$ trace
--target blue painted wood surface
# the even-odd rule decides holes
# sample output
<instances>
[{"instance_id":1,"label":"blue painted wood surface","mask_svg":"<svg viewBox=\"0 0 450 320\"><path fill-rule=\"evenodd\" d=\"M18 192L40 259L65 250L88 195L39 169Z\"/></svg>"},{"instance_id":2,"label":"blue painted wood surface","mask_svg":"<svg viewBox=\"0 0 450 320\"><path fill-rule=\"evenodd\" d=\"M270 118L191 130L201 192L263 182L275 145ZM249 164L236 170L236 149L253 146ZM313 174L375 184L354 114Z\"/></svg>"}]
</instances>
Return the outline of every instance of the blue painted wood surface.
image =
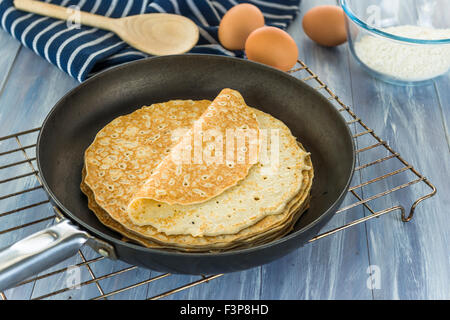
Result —
<instances>
[{"instance_id":1,"label":"blue painted wood surface","mask_svg":"<svg viewBox=\"0 0 450 320\"><path fill-rule=\"evenodd\" d=\"M170 295L165 299L450 299L450 215L450 187L448 181L450 169L450 75L443 76L428 85L417 87L399 87L380 82L362 71L351 56L346 44L332 49L317 46L303 35L300 16L289 30L299 46L300 57L347 104L351 106L358 116L395 150L436 186L439 191L436 196L419 204L412 222L403 223L397 211L316 241L270 264L242 272L228 274L204 284ZM67 92L78 83L28 49L21 46L4 32L0 33L0 136L40 126L48 111ZM121 274L90 283L79 290L64 290L50 299L89 299L162 274L156 272L130 266L122 262L104 259L90 265L92 273L98 278L116 271ZM63 272L5 291L6 299L23 299L38 298L56 290L64 289L70 283L72 272ZM144 299L200 279L194 276L174 275L109 296L108 299ZM408 209L417 197L428 193L429 189L422 182L369 203L374 211L400 204ZM37 217L52 216L50 206L40 206L1 219L1 230L31 221ZM408 172L366 186L356 192L361 196L368 197L411 180L411 176ZM352 186L402 167L394 159L355 174ZM370 214L362 205L336 215L323 230L329 230ZM0 247L8 245L55 222L49 220L20 230L0 235ZM47 199L42 190L17 197L8 203L0 202L0 213L18 206ZM83 257L77 255L45 272L63 270L68 266L97 258L98 254L89 248L82 248ZM0 195L36 186L36 179L31 176L1 186ZM358 154L358 165L388 154L384 148ZM301 7L302 13L317 4L335 4L330 0L303 0ZM0 170L0 179L26 172L30 167L15 167L13 173ZM80 281L90 281L92 277L86 267L80 267ZM380 281L370 288L368 278L371 271L376 271ZM370 138L363 136L357 140L359 148L371 144ZM355 202L355 197L348 195L343 206ZM351 129L356 133L362 129L353 124ZM0 146L5 147L12 142L4 141Z\"/></svg>"}]
</instances>

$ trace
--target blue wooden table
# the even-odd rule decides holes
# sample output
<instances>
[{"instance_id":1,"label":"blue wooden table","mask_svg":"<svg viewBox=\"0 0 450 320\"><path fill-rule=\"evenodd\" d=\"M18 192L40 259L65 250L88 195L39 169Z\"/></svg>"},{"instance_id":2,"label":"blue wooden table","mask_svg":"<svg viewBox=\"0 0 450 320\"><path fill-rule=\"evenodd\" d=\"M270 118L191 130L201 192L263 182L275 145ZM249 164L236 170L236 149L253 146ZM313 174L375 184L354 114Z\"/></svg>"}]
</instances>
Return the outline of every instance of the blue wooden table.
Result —
<instances>
[{"instance_id":1,"label":"blue wooden table","mask_svg":"<svg viewBox=\"0 0 450 320\"><path fill-rule=\"evenodd\" d=\"M376 80L362 71L351 56L346 44L330 49L317 46L303 35L300 16L289 29L298 45L301 59L371 128L397 152L435 185L438 191L435 196L419 204L411 222L402 222L398 212L388 214L318 240L273 263L242 272L229 274L171 295L165 299L450 299L450 186L448 182L450 170L450 141L448 129L450 124L450 75L446 75L424 86L410 87L393 86ZM82 253L42 273L46 275L4 292L0 296L4 299L26 299L37 298L59 290L59 294L50 294L49 299L88 299L123 288L132 287L112 295L107 299L144 299L202 278L180 275L164 276L152 271L133 267L121 262L104 259L89 264L91 268L65 269L69 266L83 263L83 259L97 259L98 255L89 248L83 248ZM61 97L78 83L3 32L0 33L0 137L40 126L47 113ZM52 213L50 205L42 205L17 213L0 216L0 247L6 246L28 235L54 223L52 218L12 232L1 232ZM407 209L420 196L430 192L424 184L418 184L410 188L384 196L376 206L385 209L401 203ZM25 194L0 202L0 213L22 206L28 200L45 202L46 197L42 189L31 195ZM334 217L326 228L327 230L370 214L364 206L360 205ZM32 175L0 186L0 196L36 186L36 178ZM364 175L395 171L398 167L386 160L382 167L356 174L354 184L371 178ZM393 182L381 182L374 186L368 185L358 194L380 192L374 189L392 188L389 183L402 183L401 178ZM324 0L303 0L301 7L302 13L314 5L335 2ZM20 173L19 166L0 170L0 179ZM86 283L80 289L64 290L75 278ZM369 161L369 155L362 153L357 156L359 164ZM136 287L131 285L160 275L158 280L146 282ZM1 141L0 146L7 147L8 141ZM354 202L348 195L345 204Z\"/></svg>"}]
</instances>

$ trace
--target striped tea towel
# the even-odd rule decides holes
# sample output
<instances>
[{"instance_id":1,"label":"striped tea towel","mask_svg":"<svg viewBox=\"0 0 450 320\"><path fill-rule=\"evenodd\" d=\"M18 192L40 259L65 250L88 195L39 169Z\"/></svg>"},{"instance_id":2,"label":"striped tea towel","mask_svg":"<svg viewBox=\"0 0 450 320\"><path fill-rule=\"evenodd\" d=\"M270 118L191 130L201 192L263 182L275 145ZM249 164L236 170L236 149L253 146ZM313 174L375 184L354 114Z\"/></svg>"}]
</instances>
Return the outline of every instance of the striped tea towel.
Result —
<instances>
[{"instance_id":1,"label":"striped tea towel","mask_svg":"<svg viewBox=\"0 0 450 320\"><path fill-rule=\"evenodd\" d=\"M130 61L144 58L149 56L126 44L112 32L100 30L96 28L72 25L67 22L20 11L15 9L13 5L13 0L0 0L0 26L26 46L51 63L81 82L96 73L113 66ZM266 25L270 25L285 29L297 14L300 0L274 0L270 1L256 0L244 1L236 0L87 0L44 0L48 2L66 7L75 13L76 9L115 18L145 13L173 13L186 16L191 19L199 26L200 34L199 43L189 52L194 53L204 53L243 57L243 51L228 51L219 44L217 32L221 18L230 8L239 3L248 2L258 6L265 16Z\"/></svg>"}]
</instances>

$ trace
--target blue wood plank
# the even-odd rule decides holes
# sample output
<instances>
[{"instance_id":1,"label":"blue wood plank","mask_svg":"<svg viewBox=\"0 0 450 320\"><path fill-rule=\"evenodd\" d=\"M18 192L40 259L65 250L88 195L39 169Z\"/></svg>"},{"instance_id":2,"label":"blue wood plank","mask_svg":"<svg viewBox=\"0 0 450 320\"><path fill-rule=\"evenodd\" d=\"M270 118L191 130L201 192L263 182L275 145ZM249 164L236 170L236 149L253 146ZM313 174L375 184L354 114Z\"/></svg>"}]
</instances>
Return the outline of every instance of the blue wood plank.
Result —
<instances>
[{"instance_id":1,"label":"blue wood plank","mask_svg":"<svg viewBox=\"0 0 450 320\"><path fill-rule=\"evenodd\" d=\"M8 76L14 61L20 48L20 44L11 37L4 31L0 30L0 57L2 57L0 60L0 93L2 92L3 86Z\"/></svg>"},{"instance_id":2,"label":"blue wood plank","mask_svg":"<svg viewBox=\"0 0 450 320\"><path fill-rule=\"evenodd\" d=\"M255 300L260 298L260 292L261 280L260 267L256 267L248 270L226 274L220 277L207 282L199 284L189 289L178 292L163 298L166 300L176 300L180 299L199 300L217 299L222 300L236 299L240 300L244 299L251 300ZM179 275L172 275L149 285L148 298L155 297L173 289L203 279L199 276ZM152 277L158 274L153 272Z\"/></svg>"},{"instance_id":3,"label":"blue wood plank","mask_svg":"<svg viewBox=\"0 0 450 320\"><path fill-rule=\"evenodd\" d=\"M106 278L97 282L103 293L100 292L96 285L95 295L90 298L96 298L104 294L111 294L105 299L130 299L134 300L137 299L141 300L147 298L148 284L140 285L130 289L125 289L147 280L152 277L152 271L142 268L137 268L126 263L108 259L103 259L89 265L95 277L99 278L109 274L114 274L114 276ZM99 254L88 247L82 249L85 259L90 260L99 257ZM123 289L123 291L115 293L115 291Z\"/></svg>"},{"instance_id":4,"label":"blue wood plank","mask_svg":"<svg viewBox=\"0 0 450 320\"><path fill-rule=\"evenodd\" d=\"M442 172L449 172L449 156L439 103L433 85L413 87L393 86L374 79L361 70L352 58L351 63L351 75L355 110L358 115L397 151L435 184L439 191L435 197L420 204L412 221L408 223L401 222L399 215L393 215L367 224L369 240L370 263L379 267L381 284L379 289L374 290L374 298L379 299L449 299L449 280L448 239L450 222L448 215L449 197L449 188L446 175ZM400 203L409 208L418 195L428 193L429 189L423 184L418 184L399 193L394 193L385 197L374 206L377 210ZM375 194L390 187L404 183L405 177L394 176L390 181L384 180L380 183L367 186L363 191L367 194ZM389 167L382 168L375 166L365 179L378 176ZM367 157L363 152L360 157Z\"/></svg>"},{"instance_id":5,"label":"blue wood plank","mask_svg":"<svg viewBox=\"0 0 450 320\"><path fill-rule=\"evenodd\" d=\"M0 96L4 90L4 86L9 76L13 66L13 64L20 49L20 44L9 36L6 32L0 31L0 56L2 57L0 60ZM5 292L8 298L12 299L17 298L30 298L33 282ZM8 234L2 234L0 237L0 247L3 247L14 242L14 240L10 233ZM14 219L14 220L9 217L5 217L2 221L1 230L5 230L9 228L11 224L16 225L20 222ZM3 150L8 150L12 147L13 148L17 147L16 143L12 141L3 141L0 145ZM11 205L11 201L7 204L3 201L0 205L2 212L8 211L7 206ZM8 174L3 169L0 173L1 179L8 178ZM11 156L7 161L15 161ZM15 188L10 183L9 188ZM15 198L11 200L15 203ZM40 227L42 228L42 223Z\"/></svg>"},{"instance_id":6,"label":"blue wood plank","mask_svg":"<svg viewBox=\"0 0 450 320\"><path fill-rule=\"evenodd\" d=\"M32 128L39 127L49 111L58 100L69 90L77 85L76 81L72 79L55 67L43 60L30 50L23 47L18 56L14 67L10 74L9 81L5 84L3 93L0 99L0 118L3 125L0 129L0 134L4 135Z\"/></svg>"},{"instance_id":7,"label":"blue wood plank","mask_svg":"<svg viewBox=\"0 0 450 320\"><path fill-rule=\"evenodd\" d=\"M189 290L189 299L198 299L202 300L207 299L217 299L221 300L223 299L227 300L232 299L243 300L241 299L250 300L255 300L260 299L261 277L260 267L256 267L248 270L226 274L219 278L195 287Z\"/></svg>"},{"instance_id":8,"label":"blue wood plank","mask_svg":"<svg viewBox=\"0 0 450 320\"><path fill-rule=\"evenodd\" d=\"M43 61L28 49L22 48L15 60L14 68L8 72L8 81L4 84L2 93L0 97L0 120L1 124L0 135L5 135L39 126L47 113L52 106L67 90L75 85L74 81L63 75L60 71ZM19 212L2 219L3 229L54 215L53 210L48 204ZM2 212L42 201L48 198L42 190L37 191L14 197L6 201L2 201ZM11 232L2 235L2 246L13 243L18 240L51 225L54 220L48 220L28 227ZM35 176L29 176L3 185L4 191L9 193L39 186ZM11 289L6 292L7 298L32 298L33 283ZM27 163L19 167L14 167L10 170L4 169L5 174L11 176L33 171ZM13 156L24 159L22 152L18 152ZM11 161L17 161L11 157ZM35 134L32 140L37 137Z\"/></svg>"},{"instance_id":9,"label":"blue wood plank","mask_svg":"<svg viewBox=\"0 0 450 320\"><path fill-rule=\"evenodd\" d=\"M445 131L447 143L450 151L450 70L446 75L442 76L433 82L435 86L437 92L443 125Z\"/></svg>"},{"instance_id":10,"label":"blue wood plank","mask_svg":"<svg viewBox=\"0 0 450 320\"><path fill-rule=\"evenodd\" d=\"M39 274L44 275L61 270L65 270L63 272L59 272L35 282L31 299L51 299L55 300L68 299L89 299L98 296L99 292L95 285L96 284L85 285L79 288L77 286L79 284L92 279L87 269L83 267L76 268L70 267L82 262L82 261L78 254L64 261L55 265ZM70 291L66 289L70 287ZM59 294L54 294L56 292Z\"/></svg>"}]
</instances>

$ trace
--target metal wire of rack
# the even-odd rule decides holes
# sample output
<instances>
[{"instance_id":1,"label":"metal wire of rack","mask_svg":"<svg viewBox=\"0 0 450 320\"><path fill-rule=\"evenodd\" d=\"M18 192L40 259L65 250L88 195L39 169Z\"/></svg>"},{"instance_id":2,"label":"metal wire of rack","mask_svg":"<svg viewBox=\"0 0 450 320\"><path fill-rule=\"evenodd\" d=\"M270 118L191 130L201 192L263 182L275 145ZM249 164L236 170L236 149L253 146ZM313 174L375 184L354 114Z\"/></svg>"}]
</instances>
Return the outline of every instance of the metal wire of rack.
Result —
<instances>
[{"instance_id":1,"label":"metal wire of rack","mask_svg":"<svg viewBox=\"0 0 450 320\"><path fill-rule=\"evenodd\" d=\"M358 117L305 63L299 60L297 66L289 72L316 89L329 99L342 114L353 131L360 164L354 169L360 177L373 175L370 169L389 161L398 161L398 170L384 172L383 168L373 171L382 173L363 181L349 188L348 192L356 201L340 207L336 214L341 214L359 206L364 206L370 214L326 231L309 240L311 242L318 240L340 231L394 211L400 211L403 223L412 220L416 208L419 203L435 195L437 189L411 165L396 152ZM31 233L43 228L43 224L50 224L62 218L61 211L51 205L49 198L42 186L36 166L35 147L39 127L0 138L0 185L3 190L7 189L8 193L0 196L0 242L5 235L13 239L12 235L20 230L36 228ZM63 267L48 271L20 283L17 287L35 283L36 281L48 279L56 275L60 276L76 268L84 268L88 275L87 279L53 291L31 298L36 299L58 298L60 294L76 289L82 289L93 285L96 293L91 299L105 299L118 294L172 276L167 273L151 277L132 283L118 283L119 288L105 290L100 281L118 276L139 268L133 265L100 276L95 274L92 266L107 259L100 255L89 257L80 249L77 263L70 262ZM385 199L388 195L410 187L416 184L424 184L431 191L424 195L416 197L408 211L400 204L383 208L376 210L372 204L378 199ZM159 299L215 279L223 275L200 276L194 281L158 294L146 299ZM368 196L362 191L364 187L385 181L401 174L408 174L401 183L392 186L385 182L384 190ZM15 184L23 186L22 180L28 178L27 188L9 192ZM0 292L0 297L4 300L8 299L5 292ZM374 150L383 151L369 155L361 156ZM23 198L30 198L28 203L22 204ZM16 199L22 197L19 204ZM31 210L32 214L24 215ZM361 165L361 159L366 160Z\"/></svg>"}]
</instances>

